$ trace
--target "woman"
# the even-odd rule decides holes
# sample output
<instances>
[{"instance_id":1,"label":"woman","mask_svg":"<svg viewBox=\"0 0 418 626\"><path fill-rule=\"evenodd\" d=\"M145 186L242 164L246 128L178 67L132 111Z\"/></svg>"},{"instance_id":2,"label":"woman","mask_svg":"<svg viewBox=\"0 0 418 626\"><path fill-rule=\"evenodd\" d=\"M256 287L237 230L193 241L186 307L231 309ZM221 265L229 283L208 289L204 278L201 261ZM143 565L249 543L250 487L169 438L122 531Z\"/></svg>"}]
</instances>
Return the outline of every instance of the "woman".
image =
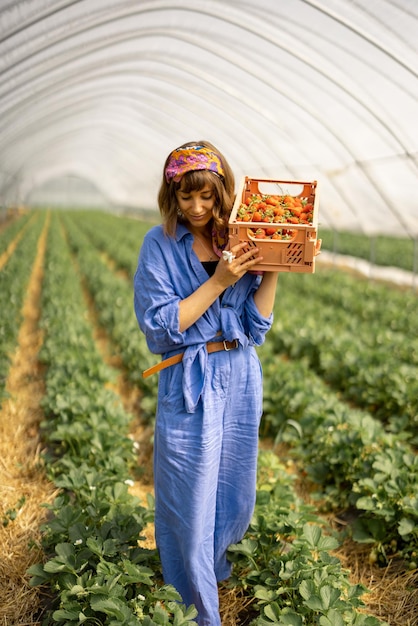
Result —
<instances>
[{"instance_id":1,"label":"woman","mask_svg":"<svg viewBox=\"0 0 418 626\"><path fill-rule=\"evenodd\" d=\"M247 251L245 242L228 249L227 226L234 199L234 176L225 158L211 143L201 141L187 143L170 153L166 161L158 198L163 224L152 228L144 237L134 282L136 315L151 352L163 355L163 360L153 370L160 370L154 449L155 510L155 530L165 583L174 585L187 605L194 604L198 611L199 626L220 626L217 583L231 575L231 565L227 559L227 546L241 540L249 525L255 502L259 420L262 412L262 372L254 346L261 344L270 328L278 274L251 272L251 268L261 260L258 249Z\"/></svg>"}]
</instances>

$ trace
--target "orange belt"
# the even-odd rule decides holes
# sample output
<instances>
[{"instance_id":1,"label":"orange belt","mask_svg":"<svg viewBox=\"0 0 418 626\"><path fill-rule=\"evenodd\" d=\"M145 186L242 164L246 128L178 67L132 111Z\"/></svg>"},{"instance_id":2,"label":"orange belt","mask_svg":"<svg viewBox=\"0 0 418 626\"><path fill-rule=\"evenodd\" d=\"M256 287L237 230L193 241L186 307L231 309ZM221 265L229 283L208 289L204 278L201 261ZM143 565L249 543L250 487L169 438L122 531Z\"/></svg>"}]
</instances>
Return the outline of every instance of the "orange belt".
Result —
<instances>
[{"instance_id":1,"label":"orange belt","mask_svg":"<svg viewBox=\"0 0 418 626\"><path fill-rule=\"evenodd\" d=\"M181 362L183 358L184 352L183 352L163 360L157 364L149 368L142 373L143 379L161 370ZM221 351L228 351L239 348L239 344L237 338L231 342L225 340L217 342L208 342L206 345L208 353L211 353Z\"/></svg>"}]
</instances>

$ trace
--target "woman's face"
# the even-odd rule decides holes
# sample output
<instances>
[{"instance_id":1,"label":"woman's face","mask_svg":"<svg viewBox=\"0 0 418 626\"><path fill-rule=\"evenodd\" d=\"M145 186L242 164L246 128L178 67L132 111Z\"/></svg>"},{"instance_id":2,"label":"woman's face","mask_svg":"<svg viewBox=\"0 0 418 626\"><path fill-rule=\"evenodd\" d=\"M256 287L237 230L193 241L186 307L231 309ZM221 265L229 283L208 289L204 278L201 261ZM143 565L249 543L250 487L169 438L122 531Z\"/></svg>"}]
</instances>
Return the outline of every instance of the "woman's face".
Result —
<instances>
[{"instance_id":1,"label":"woman's face","mask_svg":"<svg viewBox=\"0 0 418 626\"><path fill-rule=\"evenodd\" d=\"M181 186L176 192L177 201L180 210L192 228L200 229L206 227L213 217L213 209L215 205L215 196L213 188L210 184L206 184L202 189L198 190L184 191Z\"/></svg>"}]
</instances>

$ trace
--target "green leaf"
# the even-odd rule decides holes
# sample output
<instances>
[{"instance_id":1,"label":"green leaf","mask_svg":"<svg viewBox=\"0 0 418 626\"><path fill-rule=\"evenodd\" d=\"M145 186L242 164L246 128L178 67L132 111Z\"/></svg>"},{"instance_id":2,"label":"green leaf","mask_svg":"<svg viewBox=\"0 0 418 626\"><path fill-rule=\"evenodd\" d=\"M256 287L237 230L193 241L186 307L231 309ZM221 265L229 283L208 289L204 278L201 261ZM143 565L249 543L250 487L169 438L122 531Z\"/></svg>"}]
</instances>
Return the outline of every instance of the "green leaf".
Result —
<instances>
[{"instance_id":1,"label":"green leaf","mask_svg":"<svg viewBox=\"0 0 418 626\"><path fill-rule=\"evenodd\" d=\"M303 533L302 537L305 538L310 548L317 548L319 540L320 540L322 532L318 526L309 524L305 524L303 527Z\"/></svg>"},{"instance_id":2,"label":"green leaf","mask_svg":"<svg viewBox=\"0 0 418 626\"><path fill-rule=\"evenodd\" d=\"M315 587L314 583L310 580L304 580L300 583L299 588L299 592L305 601L309 599L311 595L313 595L315 591Z\"/></svg>"},{"instance_id":3,"label":"green leaf","mask_svg":"<svg viewBox=\"0 0 418 626\"><path fill-rule=\"evenodd\" d=\"M357 519L354 523L352 532L354 540L360 543L375 543L375 539L373 537L366 524L361 519Z\"/></svg>"},{"instance_id":4,"label":"green leaf","mask_svg":"<svg viewBox=\"0 0 418 626\"><path fill-rule=\"evenodd\" d=\"M228 551L237 552L249 557L253 557L257 554L258 544L257 540L246 538L238 544L233 544L229 546Z\"/></svg>"},{"instance_id":5,"label":"green leaf","mask_svg":"<svg viewBox=\"0 0 418 626\"><path fill-rule=\"evenodd\" d=\"M387 529L384 520L376 518L371 518L361 517L354 522L353 529L353 537L355 541L366 543L369 542L382 542L386 539L387 533Z\"/></svg>"},{"instance_id":6,"label":"green leaf","mask_svg":"<svg viewBox=\"0 0 418 626\"><path fill-rule=\"evenodd\" d=\"M103 542L101 538L99 537L95 537L91 536L87 538L86 544L90 551L97 556L102 556L103 552Z\"/></svg>"},{"instance_id":7,"label":"green leaf","mask_svg":"<svg viewBox=\"0 0 418 626\"><path fill-rule=\"evenodd\" d=\"M339 546L339 544L338 540L333 537L324 535L322 535L318 543L317 549L319 550L326 551L331 551L335 549Z\"/></svg>"},{"instance_id":8,"label":"green leaf","mask_svg":"<svg viewBox=\"0 0 418 626\"><path fill-rule=\"evenodd\" d=\"M274 602L269 605L265 606L263 610L265 616L269 618L273 623L278 623L278 621L277 621L280 617L281 611L279 605L275 602Z\"/></svg>"},{"instance_id":9,"label":"green leaf","mask_svg":"<svg viewBox=\"0 0 418 626\"><path fill-rule=\"evenodd\" d=\"M155 605L153 612L153 621L160 626L166 626L169 622L169 616L167 612L164 607L163 608L159 602Z\"/></svg>"},{"instance_id":10,"label":"green leaf","mask_svg":"<svg viewBox=\"0 0 418 626\"><path fill-rule=\"evenodd\" d=\"M116 598L106 598L102 596L91 596L90 600L90 604L92 609L97 612L101 612L116 618L122 622L123 622L127 615L128 609L127 605L122 601Z\"/></svg>"},{"instance_id":11,"label":"green leaf","mask_svg":"<svg viewBox=\"0 0 418 626\"><path fill-rule=\"evenodd\" d=\"M142 583L151 586L153 583L152 578L154 574L153 570L151 568L137 565L125 559L124 559L122 563L124 571L123 577L123 581L125 584L130 583Z\"/></svg>"},{"instance_id":12,"label":"green leaf","mask_svg":"<svg viewBox=\"0 0 418 626\"><path fill-rule=\"evenodd\" d=\"M315 594L312 594L309 598L305 600L305 604L311 609L315 611L322 611L326 608L323 603L322 598Z\"/></svg>"},{"instance_id":13,"label":"green leaf","mask_svg":"<svg viewBox=\"0 0 418 626\"><path fill-rule=\"evenodd\" d=\"M265 602L271 602L277 597L278 593L279 592L275 589L268 589L262 586L258 586L254 587L254 597Z\"/></svg>"},{"instance_id":14,"label":"green leaf","mask_svg":"<svg viewBox=\"0 0 418 626\"><path fill-rule=\"evenodd\" d=\"M364 496L359 498L358 498L356 502L356 507L361 510L373 511L376 507L376 500L369 496Z\"/></svg>"},{"instance_id":15,"label":"green leaf","mask_svg":"<svg viewBox=\"0 0 418 626\"><path fill-rule=\"evenodd\" d=\"M330 609L326 614L321 616L319 620L320 626L345 626L345 622L343 618L340 613L333 609Z\"/></svg>"},{"instance_id":16,"label":"green leaf","mask_svg":"<svg viewBox=\"0 0 418 626\"><path fill-rule=\"evenodd\" d=\"M170 585L165 585L156 588L153 593L153 598L160 601L173 601L180 602L182 598L179 593L174 586Z\"/></svg>"},{"instance_id":17,"label":"green leaf","mask_svg":"<svg viewBox=\"0 0 418 626\"><path fill-rule=\"evenodd\" d=\"M411 534L415 531L418 531L418 527L413 521L406 518L402 518L399 523L398 527L398 531L401 536L405 537Z\"/></svg>"},{"instance_id":18,"label":"green leaf","mask_svg":"<svg viewBox=\"0 0 418 626\"><path fill-rule=\"evenodd\" d=\"M324 535L320 527L316 525L308 524L303 525L303 531L302 538L305 539L308 545L311 550L326 551L330 551L338 547L339 543L335 538L330 536Z\"/></svg>"},{"instance_id":19,"label":"green leaf","mask_svg":"<svg viewBox=\"0 0 418 626\"><path fill-rule=\"evenodd\" d=\"M43 584L48 581L49 581L51 577L49 573L45 572L43 565L38 563L28 568L27 573L33 576L32 577L29 582L30 586L37 586Z\"/></svg>"},{"instance_id":20,"label":"green leaf","mask_svg":"<svg viewBox=\"0 0 418 626\"><path fill-rule=\"evenodd\" d=\"M79 610L60 609L53 612L53 619L58 622L59 621L75 620L77 624L79 615Z\"/></svg>"},{"instance_id":21,"label":"green leaf","mask_svg":"<svg viewBox=\"0 0 418 626\"><path fill-rule=\"evenodd\" d=\"M327 609L332 608L332 606L340 597L340 593L339 589L334 588L328 585L324 585L324 586L320 588L320 596L322 600L324 608Z\"/></svg>"},{"instance_id":22,"label":"green leaf","mask_svg":"<svg viewBox=\"0 0 418 626\"><path fill-rule=\"evenodd\" d=\"M280 625L287 626L302 626L303 622L302 623L302 618L298 615L294 613L288 613L286 614L282 614L280 618Z\"/></svg>"}]
</instances>

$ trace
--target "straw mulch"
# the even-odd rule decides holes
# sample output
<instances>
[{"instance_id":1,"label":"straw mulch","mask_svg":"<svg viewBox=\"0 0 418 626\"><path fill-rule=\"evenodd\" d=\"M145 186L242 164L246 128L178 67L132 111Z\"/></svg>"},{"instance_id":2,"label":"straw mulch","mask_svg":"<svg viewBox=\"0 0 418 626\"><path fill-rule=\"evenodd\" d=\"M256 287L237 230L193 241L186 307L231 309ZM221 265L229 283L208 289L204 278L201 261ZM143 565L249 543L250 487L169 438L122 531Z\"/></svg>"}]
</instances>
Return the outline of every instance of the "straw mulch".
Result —
<instances>
[{"instance_id":1,"label":"straw mulch","mask_svg":"<svg viewBox=\"0 0 418 626\"><path fill-rule=\"evenodd\" d=\"M391 560L385 568L370 564L369 560L370 546L356 543L348 539L335 553L343 565L350 573L350 579L352 583L362 583L370 591L362 598L367 605L367 613L374 615L383 621L387 621L392 626L418 626L418 570L409 571L405 569L405 564L397 559Z\"/></svg>"}]
</instances>

